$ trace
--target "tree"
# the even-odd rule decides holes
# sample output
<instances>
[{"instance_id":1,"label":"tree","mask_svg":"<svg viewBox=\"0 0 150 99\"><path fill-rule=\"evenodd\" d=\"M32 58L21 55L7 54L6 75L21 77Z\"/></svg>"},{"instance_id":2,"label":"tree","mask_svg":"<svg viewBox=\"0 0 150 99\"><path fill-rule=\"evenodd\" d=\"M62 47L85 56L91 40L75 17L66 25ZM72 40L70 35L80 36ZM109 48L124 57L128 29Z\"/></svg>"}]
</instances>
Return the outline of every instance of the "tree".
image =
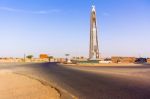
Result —
<instances>
[{"instance_id":1,"label":"tree","mask_svg":"<svg viewBox=\"0 0 150 99\"><path fill-rule=\"evenodd\" d=\"M70 54L65 54L66 57L70 56Z\"/></svg>"},{"instance_id":2,"label":"tree","mask_svg":"<svg viewBox=\"0 0 150 99\"><path fill-rule=\"evenodd\" d=\"M68 62L68 57L71 55L69 54L65 54L66 58L66 62Z\"/></svg>"},{"instance_id":3,"label":"tree","mask_svg":"<svg viewBox=\"0 0 150 99\"><path fill-rule=\"evenodd\" d=\"M31 60L33 57L33 55L28 55L27 58Z\"/></svg>"},{"instance_id":4,"label":"tree","mask_svg":"<svg viewBox=\"0 0 150 99\"><path fill-rule=\"evenodd\" d=\"M52 56L48 56L49 62L51 62L49 61L55 57Z\"/></svg>"}]
</instances>

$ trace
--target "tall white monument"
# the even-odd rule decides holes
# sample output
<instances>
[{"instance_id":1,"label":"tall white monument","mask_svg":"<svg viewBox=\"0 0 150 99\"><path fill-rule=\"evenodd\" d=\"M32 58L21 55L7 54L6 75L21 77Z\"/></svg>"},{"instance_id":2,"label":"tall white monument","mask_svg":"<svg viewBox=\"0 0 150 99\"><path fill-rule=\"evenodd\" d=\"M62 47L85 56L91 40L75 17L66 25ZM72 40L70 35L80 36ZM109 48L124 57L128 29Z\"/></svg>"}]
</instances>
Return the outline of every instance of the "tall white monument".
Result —
<instances>
[{"instance_id":1,"label":"tall white monument","mask_svg":"<svg viewBox=\"0 0 150 99\"><path fill-rule=\"evenodd\" d=\"M89 56L89 60L96 60L100 58L99 55L99 50L98 39L97 28L96 15L96 11L95 6L92 6L91 16L90 23L90 45Z\"/></svg>"}]
</instances>

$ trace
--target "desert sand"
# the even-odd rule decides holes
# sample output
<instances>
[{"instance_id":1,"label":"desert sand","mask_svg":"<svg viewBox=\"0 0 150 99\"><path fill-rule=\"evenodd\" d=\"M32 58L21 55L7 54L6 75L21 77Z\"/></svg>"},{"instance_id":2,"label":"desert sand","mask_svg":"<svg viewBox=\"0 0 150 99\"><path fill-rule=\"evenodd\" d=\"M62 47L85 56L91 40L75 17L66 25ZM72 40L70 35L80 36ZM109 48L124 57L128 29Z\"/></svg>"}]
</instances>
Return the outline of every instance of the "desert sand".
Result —
<instances>
[{"instance_id":1,"label":"desert sand","mask_svg":"<svg viewBox=\"0 0 150 99\"><path fill-rule=\"evenodd\" d=\"M11 71L5 70L0 70L0 99L60 99L60 95L57 90L54 89L56 88L51 88L53 87L43 85L41 82L31 78L29 78L25 76L13 73Z\"/></svg>"}]
</instances>

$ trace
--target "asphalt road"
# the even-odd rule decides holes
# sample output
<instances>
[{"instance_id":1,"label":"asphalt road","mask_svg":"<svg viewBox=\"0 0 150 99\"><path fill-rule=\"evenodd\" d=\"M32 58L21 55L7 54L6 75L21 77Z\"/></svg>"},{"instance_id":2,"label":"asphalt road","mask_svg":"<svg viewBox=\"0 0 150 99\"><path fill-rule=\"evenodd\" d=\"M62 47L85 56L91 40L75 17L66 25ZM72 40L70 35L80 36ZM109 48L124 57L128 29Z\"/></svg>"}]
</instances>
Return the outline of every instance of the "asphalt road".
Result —
<instances>
[{"instance_id":1,"label":"asphalt road","mask_svg":"<svg viewBox=\"0 0 150 99\"><path fill-rule=\"evenodd\" d=\"M76 97L80 99L150 99L150 66L148 65L147 65L140 67L139 66L135 67L126 66L122 67L88 67L62 66L58 65L55 63L44 63L40 64L23 64L19 65L14 64L14 66L1 66L0 69L10 69L15 71L16 72L29 75L35 76L41 78L46 81L65 90L65 91L69 92ZM70 99L69 96L68 99Z\"/></svg>"}]
</instances>

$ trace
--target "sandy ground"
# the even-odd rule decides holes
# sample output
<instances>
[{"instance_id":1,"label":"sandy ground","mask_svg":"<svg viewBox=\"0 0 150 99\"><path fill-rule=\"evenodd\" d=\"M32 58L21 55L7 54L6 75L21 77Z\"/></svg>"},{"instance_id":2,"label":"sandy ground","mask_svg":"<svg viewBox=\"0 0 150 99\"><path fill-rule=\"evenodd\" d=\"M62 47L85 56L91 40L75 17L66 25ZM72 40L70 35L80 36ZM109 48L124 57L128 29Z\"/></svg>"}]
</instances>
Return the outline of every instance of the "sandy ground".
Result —
<instances>
[{"instance_id":1,"label":"sandy ground","mask_svg":"<svg viewBox=\"0 0 150 99\"><path fill-rule=\"evenodd\" d=\"M60 94L53 88L52 87L43 85L42 83L34 79L28 78L28 77L17 74L12 73L11 71L5 70L0 70L0 99L60 99Z\"/></svg>"}]
</instances>

